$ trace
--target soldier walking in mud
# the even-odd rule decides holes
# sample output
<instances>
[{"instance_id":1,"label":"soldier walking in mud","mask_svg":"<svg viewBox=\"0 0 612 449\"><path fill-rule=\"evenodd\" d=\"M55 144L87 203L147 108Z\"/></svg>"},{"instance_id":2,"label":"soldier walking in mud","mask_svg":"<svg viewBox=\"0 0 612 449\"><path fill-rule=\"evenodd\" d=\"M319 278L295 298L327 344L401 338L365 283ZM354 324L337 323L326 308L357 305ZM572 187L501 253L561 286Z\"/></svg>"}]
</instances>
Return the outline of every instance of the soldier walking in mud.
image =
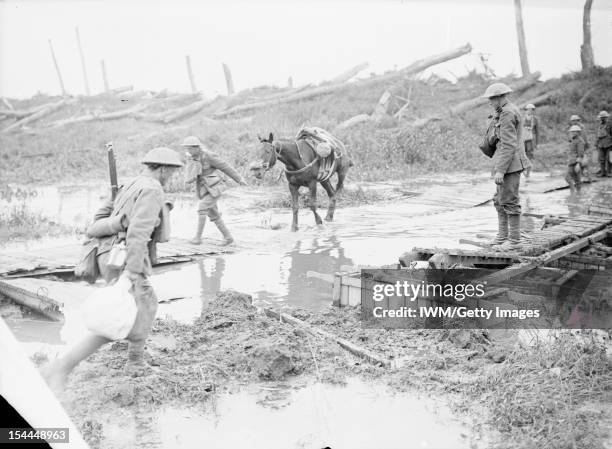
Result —
<instances>
[{"instance_id":1,"label":"soldier walking in mud","mask_svg":"<svg viewBox=\"0 0 612 449\"><path fill-rule=\"evenodd\" d=\"M204 149L201 140L194 136L188 136L181 145L186 148L189 154L185 183L195 183L196 189L196 195L199 201L198 206L198 220L196 232L194 238L189 241L193 244L198 245L202 243L202 238L207 216L217 227L223 236L225 245L233 243L234 239L221 217L217 202L221 195L224 182L219 172L223 172L240 185L248 185L238 172L214 153Z\"/></svg>"},{"instance_id":2,"label":"soldier walking in mud","mask_svg":"<svg viewBox=\"0 0 612 449\"><path fill-rule=\"evenodd\" d=\"M523 129L523 138L526 156L531 162L534 157L534 152L537 148L537 145L539 141L539 129L538 120L535 114L535 107L532 103L525 106L525 113ZM531 167L525 169L524 174L525 174L526 182L530 175Z\"/></svg>"},{"instance_id":3,"label":"soldier walking in mud","mask_svg":"<svg viewBox=\"0 0 612 449\"><path fill-rule=\"evenodd\" d=\"M95 214L95 220L88 230L88 235L98 234L99 242L97 261L100 273L107 281L125 276L132 284L132 291L137 307L137 314L134 324L127 337L129 343L126 373L135 376L145 374L147 367L144 358L144 346L157 311L158 301L148 278L152 273L150 241L158 226L162 225L161 218L165 201L163 189L178 167L183 165L177 152L168 148L156 148L149 151L141 161L146 166L142 173L130 183L120 189L115 200L110 200ZM112 341L105 337L91 333L81 341L65 355L50 364L44 374L49 385L55 388L62 388L68 375L75 366L105 344ZM123 268L111 268L108 264L111 247L120 240L125 240L126 256Z\"/></svg>"},{"instance_id":4,"label":"soldier walking in mud","mask_svg":"<svg viewBox=\"0 0 612 449\"><path fill-rule=\"evenodd\" d=\"M582 168L581 177L582 177L589 182L591 181L590 167L592 158L592 153L585 127L581 121L580 115L573 114L570 118L570 129L575 126L578 126L580 129L579 137L580 136L584 142L584 154L583 159L581 163ZM570 140L572 135L570 130L568 129Z\"/></svg>"},{"instance_id":5,"label":"soldier walking in mud","mask_svg":"<svg viewBox=\"0 0 612 449\"><path fill-rule=\"evenodd\" d=\"M496 192L493 198L493 202L498 214L498 233L491 245L500 245L500 249L507 250L520 249L521 235L521 208L519 194L520 174L525 170L531 167L531 163L526 156L523 143L523 119L517 106L510 102L507 96L513 90L504 83L494 83L487 88L483 97L488 98L491 106L494 110L492 126L492 138L488 139L494 151L492 155L494 163L493 173L496 186Z\"/></svg>"},{"instance_id":6,"label":"soldier walking in mud","mask_svg":"<svg viewBox=\"0 0 612 449\"><path fill-rule=\"evenodd\" d=\"M600 122L597 131L597 140L598 156L600 168L598 175L600 177L612 176L612 173L610 169L610 154L612 150L612 124L609 119L609 113L603 109L598 115Z\"/></svg>"},{"instance_id":7,"label":"soldier walking in mud","mask_svg":"<svg viewBox=\"0 0 612 449\"><path fill-rule=\"evenodd\" d=\"M585 151L585 143L581 135L582 129L577 125L572 125L569 130L570 134L568 160L568 167L565 179L573 192L575 190L579 192L581 187L581 179L582 163Z\"/></svg>"}]
</instances>

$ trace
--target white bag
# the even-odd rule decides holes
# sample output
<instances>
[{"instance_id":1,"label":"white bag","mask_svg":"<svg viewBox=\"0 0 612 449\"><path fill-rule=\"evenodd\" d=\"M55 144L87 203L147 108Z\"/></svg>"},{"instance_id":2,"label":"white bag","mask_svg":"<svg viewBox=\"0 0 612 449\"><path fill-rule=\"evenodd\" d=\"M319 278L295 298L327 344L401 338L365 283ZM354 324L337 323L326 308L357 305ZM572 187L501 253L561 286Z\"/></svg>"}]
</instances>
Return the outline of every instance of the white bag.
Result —
<instances>
[{"instance_id":1,"label":"white bag","mask_svg":"<svg viewBox=\"0 0 612 449\"><path fill-rule=\"evenodd\" d=\"M126 277L121 276L116 283L109 286L98 289L87 298L81 311L83 315L85 324L88 329L95 334L114 340L120 340L126 338L133 327L136 319L138 309L134 298L129 291L131 287L131 281Z\"/></svg>"}]
</instances>

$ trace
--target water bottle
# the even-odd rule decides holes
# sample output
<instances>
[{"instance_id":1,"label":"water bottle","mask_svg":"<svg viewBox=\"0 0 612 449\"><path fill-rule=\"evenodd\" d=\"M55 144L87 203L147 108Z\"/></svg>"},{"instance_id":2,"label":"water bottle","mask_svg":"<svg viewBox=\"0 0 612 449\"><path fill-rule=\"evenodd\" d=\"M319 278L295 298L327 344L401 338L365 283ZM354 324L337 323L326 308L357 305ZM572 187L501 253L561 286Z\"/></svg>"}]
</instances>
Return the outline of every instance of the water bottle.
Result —
<instances>
[{"instance_id":1,"label":"water bottle","mask_svg":"<svg viewBox=\"0 0 612 449\"><path fill-rule=\"evenodd\" d=\"M112 269L121 270L125 264L127 252L126 246L124 241L122 241L112 247L110 251L109 256L107 263L107 267Z\"/></svg>"}]
</instances>

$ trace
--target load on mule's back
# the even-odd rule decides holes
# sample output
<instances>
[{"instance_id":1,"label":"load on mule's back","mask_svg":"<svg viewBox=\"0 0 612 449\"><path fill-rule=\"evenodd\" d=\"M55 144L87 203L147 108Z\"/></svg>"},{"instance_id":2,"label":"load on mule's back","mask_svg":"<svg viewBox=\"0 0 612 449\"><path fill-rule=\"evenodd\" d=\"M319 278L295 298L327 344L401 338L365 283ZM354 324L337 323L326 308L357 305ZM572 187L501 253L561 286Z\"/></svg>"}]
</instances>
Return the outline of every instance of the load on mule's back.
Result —
<instances>
[{"instance_id":1,"label":"load on mule's back","mask_svg":"<svg viewBox=\"0 0 612 449\"><path fill-rule=\"evenodd\" d=\"M275 140L271 132L267 138L259 138L261 145L258 160L251 163L250 169L254 176L259 179L279 161L285 165L285 175L288 181L290 190L293 215L292 230L296 231L298 227L298 192L300 187L308 187L310 192L309 201L309 206L314 215L316 224L321 225L322 221L316 210L316 195L317 183L320 183L327 193L329 198L329 204L325 221L332 221L336 203L336 195L343 188L344 180L348 171L353 164L343 143L326 130L316 127L302 127L294 139L281 139ZM337 174L337 182L334 188L331 183L331 176Z\"/></svg>"}]
</instances>

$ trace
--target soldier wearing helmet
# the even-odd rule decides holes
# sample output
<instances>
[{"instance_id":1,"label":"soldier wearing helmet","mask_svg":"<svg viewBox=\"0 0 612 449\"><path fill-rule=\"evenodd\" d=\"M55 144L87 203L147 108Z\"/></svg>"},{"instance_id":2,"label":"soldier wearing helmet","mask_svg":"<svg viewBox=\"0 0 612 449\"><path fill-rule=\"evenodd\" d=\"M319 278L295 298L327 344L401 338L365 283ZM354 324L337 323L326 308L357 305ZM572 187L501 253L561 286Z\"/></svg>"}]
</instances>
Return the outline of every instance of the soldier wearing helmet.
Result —
<instances>
[{"instance_id":1,"label":"soldier wearing helmet","mask_svg":"<svg viewBox=\"0 0 612 449\"><path fill-rule=\"evenodd\" d=\"M567 172L565 178L572 190L580 191L581 183L581 167L584 155L585 147L585 143L581 136L582 128L577 125L572 125L569 129L570 136L569 143L569 149L567 162L568 166Z\"/></svg>"},{"instance_id":2,"label":"soldier wearing helmet","mask_svg":"<svg viewBox=\"0 0 612 449\"><path fill-rule=\"evenodd\" d=\"M590 168L592 156L592 148L588 142L588 138L585 127L581 120L580 116L573 114L570 118L570 127L575 126L573 125L579 126L581 130L580 135L584 142L584 156L581 164L582 168L582 177L590 183L591 177L590 172ZM569 137L571 138L571 133ZM569 127L568 132L569 134Z\"/></svg>"},{"instance_id":3,"label":"soldier wearing helmet","mask_svg":"<svg viewBox=\"0 0 612 449\"><path fill-rule=\"evenodd\" d=\"M154 236L164 220L163 208L166 202L163 189L177 169L183 165L178 153L168 148L154 148L147 153L142 160L144 168L141 174L133 180L121 187L115 199L108 200L94 216L94 223L88 230L87 234L95 240L97 251L97 263L101 275L108 281L123 277L127 278L132 284L132 291L137 307L137 315L133 326L127 337L128 343L128 358L125 369L128 374L136 376L145 374L148 368L143 356L145 341L149 334L156 314L158 301L148 278L152 273L152 256L155 244ZM90 334L62 357L54 361L46 370L45 376L51 387L62 388L69 373L80 361L86 358L110 340L100 335ZM125 261L122 268L107 265L111 249L122 241L125 245Z\"/></svg>"},{"instance_id":4,"label":"soldier wearing helmet","mask_svg":"<svg viewBox=\"0 0 612 449\"><path fill-rule=\"evenodd\" d=\"M603 177L608 176L612 176L612 171L610 168L611 163L610 159L610 155L612 151L612 125L609 119L609 113L604 110L599 112L598 117L600 121L597 131L597 146L600 169L598 176Z\"/></svg>"},{"instance_id":5,"label":"soldier wearing helmet","mask_svg":"<svg viewBox=\"0 0 612 449\"><path fill-rule=\"evenodd\" d=\"M493 201L498 214L498 233L492 244L501 245L502 249L511 250L520 248L520 225L521 209L519 195L520 173L532 166L525 154L522 135L523 131L523 120L519 108L509 101L507 95L513 90L504 83L494 83L486 89L483 97L488 98L491 106L494 110L493 120L496 144L493 156L494 166L493 171L496 190Z\"/></svg>"},{"instance_id":6,"label":"soldier wearing helmet","mask_svg":"<svg viewBox=\"0 0 612 449\"><path fill-rule=\"evenodd\" d=\"M221 217L217 203L222 191L224 182L219 172L223 172L240 185L247 185L246 182L238 172L216 154L205 149L200 139L194 136L186 137L181 145L185 147L189 155L185 183L194 183L196 187L196 195L199 201L198 206L198 221L195 236L190 242L198 245L202 243L201 239L207 217L215 224L223 236L225 245L233 243L233 238Z\"/></svg>"},{"instance_id":7,"label":"soldier wearing helmet","mask_svg":"<svg viewBox=\"0 0 612 449\"><path fill-rule=\"evenodd\" d=\"M539 128L538 119L535 115L535 107L532 103L525 106L525 112L523 134L523 138L526 156L531 161L534 157L534 152L537 148L539 141ZM530 174L531 168L527 168L524 173L526 182Z\"/></svg>"}]
</instances>

